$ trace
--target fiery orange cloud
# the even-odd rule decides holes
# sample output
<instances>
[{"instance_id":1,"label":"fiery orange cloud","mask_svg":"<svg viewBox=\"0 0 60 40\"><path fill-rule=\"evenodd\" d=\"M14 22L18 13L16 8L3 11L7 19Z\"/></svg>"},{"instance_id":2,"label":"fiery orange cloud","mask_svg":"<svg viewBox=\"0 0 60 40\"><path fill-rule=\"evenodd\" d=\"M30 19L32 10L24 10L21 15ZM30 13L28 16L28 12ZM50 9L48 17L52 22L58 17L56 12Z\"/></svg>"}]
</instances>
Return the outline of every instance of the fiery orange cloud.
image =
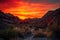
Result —
<instances>
[{"instance_id":1,"label":"fiery orange cloud","mask_svg":"<svg viewBox=\"0 0 60 40\"><path fill-rule=\"evenodd\" d=\"M16 16L18 16L20 19L26 19L26 18L41 18L48 10L55 9L55 8L58 8L59 6L58 4L45 4L45 3L28 3L28 2L22 2L22 1L19 1L19 2L14 2L14 4L12 5L13 7L9 7L3 10L5 12L8 13L8 12ZM7 6L7 4L4 5ZM0 8L1 8L1 5ZM10 6L10 5L9 5ZM13 5L14 5L14 6Z\"/></svg>"}]
</instances>

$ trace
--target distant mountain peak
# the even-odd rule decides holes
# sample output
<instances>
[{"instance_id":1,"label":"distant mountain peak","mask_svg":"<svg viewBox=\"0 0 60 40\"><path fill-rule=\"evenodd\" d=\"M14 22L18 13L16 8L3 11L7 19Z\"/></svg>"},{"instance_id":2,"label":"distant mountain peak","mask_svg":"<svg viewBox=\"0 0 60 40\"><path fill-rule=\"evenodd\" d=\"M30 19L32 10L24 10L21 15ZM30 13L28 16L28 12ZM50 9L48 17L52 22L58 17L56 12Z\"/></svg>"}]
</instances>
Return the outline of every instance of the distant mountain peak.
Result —
<instances>
[{"instance_id":1,"label":"distant mountain peak","mask_svg":"<svg viewBox=\"0 0 60 40\"><path fill-rule=\"evenodd\" d=\"M60 10L60 8L59 8L55 10Z\"/></svg>"}]
</instances>

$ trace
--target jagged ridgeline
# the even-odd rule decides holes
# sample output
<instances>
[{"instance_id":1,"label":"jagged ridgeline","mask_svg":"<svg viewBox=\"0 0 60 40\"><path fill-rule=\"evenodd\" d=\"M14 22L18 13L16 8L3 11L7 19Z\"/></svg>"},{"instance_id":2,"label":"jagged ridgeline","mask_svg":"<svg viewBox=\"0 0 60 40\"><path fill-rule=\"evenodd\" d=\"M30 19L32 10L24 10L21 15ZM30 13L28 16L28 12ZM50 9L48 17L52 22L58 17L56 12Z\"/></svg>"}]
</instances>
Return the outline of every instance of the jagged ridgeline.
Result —
<instances>
[{"instance_id":1,"label":"jagged ridgeline","mask_svg":"<svg viewBox=\"0 0 60 40\"><path fill-rule=\"evenodd\" d=\"M16 38L17 36L21 36L23 38L22 34L20 34L20 32L15 30L19 27L20 27L21 19L20 19L17 17L9 13L5 13L0 10L0 38L3 38L5 40L9 40L11 38Z\"/></svg>"},{"instance_id":2,"label":"jagged ridgeline","mask_svg":"<svg viewBox=\"0 0 60 40\"><path fill-rule=\"evenodd\" d=\"M57 8L59 9L49 11L43 16L40 23L42 23L39 25L44 27L46 26L46 27L54 24L55 21L58 27L59 25L60 27L60 8ZM43 26L43 25L44 25L45 26Z\"/></svg>"},{"instance_id":3,"label":"jagged ridgeline","mask_svg":"<svg viewBox=\"0 0 60 40\"><path fill-rule=\"evenodd\" d=\"M1 27L0 25L1 28L5 28L9 25L19 26L18 25L20 24L21 20L17 17L9 13L5 13L0 10L0 21L1 19L0 23Z\"/></svg>"},{"instance_id":4,"label":"jagged ridgeline","mask_svg":"<svg viewBox=\"0 0 60 40\"><path fill-rule=\"evenodd\" d=\"M46 35L49 37L49 36L53 37L52 36L59 38L60 38L60 8L57 8L59 9L49 11L43 16L40 23L40 27L38 28L44 29L46 30L44 30ZM43 34L43 33L42 32L42 34ZM51 34L50 35L50 33L51 33Z\"/></svg>"},{"instance_id":5,"label":"jagged ridgeline","mask_svg":"<svg viewBox=\"0 0 60 40\"><path fill-rule=\"evenodd\" d=\"M48 11L42 18L32 18L32 19L26 19L23 21L17 17L9 13L5 13L0 10L0 38L4 38L4 39L8 40L12 38L20 37L19 38L25 38L31 36L32 33L34 37L32 38L41 37L42 36L43 37L43 36L48 38L50 37L50 38L59 38L60 39L60 8L57 9L55 10ZM32 32L31 29L35 29ZM44 35L42 36L42 35ZM36 35L35 34L36 34ZM28 39L29 40L29 39ZM55 39L54 40L55 40Z\"/></svg>"}]
</instances>

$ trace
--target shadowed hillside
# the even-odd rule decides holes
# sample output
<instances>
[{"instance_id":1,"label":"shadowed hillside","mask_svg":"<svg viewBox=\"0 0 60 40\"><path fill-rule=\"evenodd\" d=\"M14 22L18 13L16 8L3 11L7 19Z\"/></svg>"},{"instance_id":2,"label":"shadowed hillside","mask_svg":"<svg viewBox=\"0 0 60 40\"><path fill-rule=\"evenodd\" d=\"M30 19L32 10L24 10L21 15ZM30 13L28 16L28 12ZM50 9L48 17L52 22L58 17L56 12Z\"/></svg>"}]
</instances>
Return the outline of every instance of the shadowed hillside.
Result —
<instances>
[{"instance_id":1,"label":"shadowed hillside","mask_svg":"<svg viewBox=\"0 0 60 40\"><path fill-rule=\"evenodd\" d=\"M54 38L56 38L57 40L60 40L60 8L57 9L55 10L48 11L42 18L33 18L31 19L29 18L29 19L21 20L21 19L19 19L19 18L9 13L5 13L0 10L0 38L3 38L4 40L11 40L11 39L14 39L15 40L15 39L17 40L20 39L20 38L24 40L25 38L26 40L28 39L29 40L29 37L32 37L32 39L31 40L35 38L43 38L43 37L46 37L46 38L51 38L51 40L56 40ZM32 37L33 34L33 37ZM26 39L26 38L28 38ZM37 39L36 40L37 40ZM41 39L42 40L42 39Z\"/></svg>"}]
</instances>

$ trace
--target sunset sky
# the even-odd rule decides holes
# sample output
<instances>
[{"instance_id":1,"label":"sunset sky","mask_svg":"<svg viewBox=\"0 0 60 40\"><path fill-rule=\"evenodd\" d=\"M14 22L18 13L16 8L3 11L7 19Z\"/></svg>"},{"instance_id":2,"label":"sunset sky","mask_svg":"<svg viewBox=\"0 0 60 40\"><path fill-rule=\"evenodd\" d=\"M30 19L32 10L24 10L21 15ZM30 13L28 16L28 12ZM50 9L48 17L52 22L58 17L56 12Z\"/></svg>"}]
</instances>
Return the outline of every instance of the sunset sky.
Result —
<instances>
[{"instance_id":1,"label":"sunset sky","mask_svg":"<svg viewBox=\"0 0 60 40\"><path fill-rule=\"evenodd\" d=\"M0 10L4 11L6 13L10 13L16 16L17 16L22 19L31 18L40 18L49 10L53 10L60 7L59 3L60 5L60 0L0 0Z\"/></svg>"}]
</instances>

